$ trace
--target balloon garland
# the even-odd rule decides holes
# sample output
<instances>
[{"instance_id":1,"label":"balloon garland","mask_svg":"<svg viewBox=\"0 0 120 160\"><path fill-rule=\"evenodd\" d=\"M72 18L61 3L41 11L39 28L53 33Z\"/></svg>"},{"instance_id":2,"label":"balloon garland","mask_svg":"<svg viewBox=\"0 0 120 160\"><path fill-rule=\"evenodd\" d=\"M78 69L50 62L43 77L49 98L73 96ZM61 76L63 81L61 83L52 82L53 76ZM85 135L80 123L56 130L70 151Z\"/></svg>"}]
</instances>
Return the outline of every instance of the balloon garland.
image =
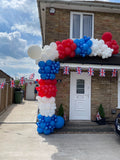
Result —
<instances>
[{"instance_id":1,"label":"balloon garland","mask_svg":"<svg viewBox=\"0 0 120 160\"><path fill-rule=\"evenodd\" d=\"M84 36L83 38L79 39L75 39L74 41L70 39L64 40L62 42L58 41L50 43L49 47L47 44L42 50L39 46L35 45L30 46L28 50L28 55L33 59L35 59L37 64L38 64L39 68L38 72L39 72L41 79L39 80L35 80L39 83L39 87L36 87L38 94L37 98L38 100L38 105L40 112L39 116L38 114L37 130L39 134L43 133L46 135L50 135L48 134L53 133L55 128L59 129L63 127L64 125L64 120L62 117L55 115L55 111L56 107L55 100L57 90L56 87L57 82L55 78L56 76L55 74L59 73L60 65L59 61L55 61L55 59L63 59L67 57L71 57L79 56L83 57L90 56L98 56L103 58L104 59L112 56L112 54L116 54L118 53L119 47L116 41L112 39L112 34L109 32L107 32L103 34L102 39L103 40L93 39L88 38L90 37Z\"/></svg>"}]
</instances>

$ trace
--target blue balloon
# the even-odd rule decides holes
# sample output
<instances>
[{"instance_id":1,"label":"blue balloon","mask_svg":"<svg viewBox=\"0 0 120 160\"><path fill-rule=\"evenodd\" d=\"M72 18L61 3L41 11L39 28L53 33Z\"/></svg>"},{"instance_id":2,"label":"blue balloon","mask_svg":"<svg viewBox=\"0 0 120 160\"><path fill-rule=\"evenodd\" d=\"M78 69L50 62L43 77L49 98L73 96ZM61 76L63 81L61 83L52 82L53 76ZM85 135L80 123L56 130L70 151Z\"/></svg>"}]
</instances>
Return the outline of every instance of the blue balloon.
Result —
<instances>
[{"instance_id":1,"label":"blue balloon","mask_svg":"<svg viewBox=\"0 0 120 160\"><path fill-rule=\"evenodd\" d=\"M40 114L38 114L37 118L40 119L42 119L44 117Z\"/></svg>"},{"instance_id":2,"label":"blue balloon","mask_svg":"<svg viewBox=\"0 0 120 160\"><path fill-rule=\"evenodd\" d=\"M50 124L52 127L55 126L55 121L52 120L50 123Z\"/></svg>"},{"instance_id":3,"label":"blue balloon","mask_svg":"<svg viewBox=\"0 0 120 160\"><path fill-rule=\"evenodd\" d=\"M85 42L83 45L83 51L87 51L89 47Z\"/></svg>"},{"instance_id":4,"label":"blue balloon","mask_svg":"<svg viewBox=\"0 0 120 160\"><path fill-rule=\"evenodd\" d=\"M51 69L51 67L49 66L45 66L45 73L50 73Z\"/></svg>"},{"instance_id":5,"label":"blue balloon","mask_svg":"<svg viewBox=\"0 0 120 160\"><path fill-rule=\"evenodd\" d=\"M39 127L37 127L37 131L39 134L43 133L43 129Z\"/></svg>"},{"instance_id":6,"label":"blue balloon","mask_svg":"<svg viewBox=\"0 0 120 160\"><path fill-rule=\"evenodd\" d=\"M45 135L49 135L50 133L50 129L46 129L48 130L44 129L44 133Z\"/></svg>"},{"instance_id":7,"label":"blue balloon","mask_svg":"<svg viewBox=\"0 0 120 160\"><path fill-rule=\"evenodd\" d=\"M54 128L51 128L50 131L52 134L54 132Z\"/></svg>"},{"instance_id":8,"label":"blue balloon","mask_svg":"<svg viewBox=\"0 0 120 160\"><path fill-rule=\"evenodd\" d=\"M51 80L55 79L55 74L50 74L50 78Z\"/></svg>"},{"instance_id":9,"label":"blue balloon","mask_svg":"<svg viewBox=\"0 0 120 160\"><path fill-rule=\"evenodd\" d=\"M40 61L38 64L39 67L44 67L45 66L45 62L44 61Z\"/></svg>"},{"instance_id":10,"label":"blue balloon","mask_svg":"<svg viewBox=\"0 0 120 160\"><path fill-rule=\"evenodd\" d=\"M64 125L64 121L63 117L59 116L57 116L57 122L55 123L55 127L58 129L62 128Z\"/></svg>"},{"instance_id":11,"label":"blue balloon","mask_svg":"<svg viewBox=\"0 0 120 160\"><path fill-rule=\"evenodd\" d=\"M86 42L85 41L82 37L79 41L79 44L82 45Z\"/></svg>"},{"instance_id":12,"label":"blue balloon","mask_svg":"<svg viewBox=\"0 0 120 160\"><path fill-rule=\"evenodd\" d=\"M74 42L77 46L78 48L79 46L79 39L75 39Z\"/></svg>"},{"instance_id":13,"label":"blue balloon","mask_svg":"<svg viewBox=\"0 0 120 160\"><path fill-rule=\"evenodd\" d=\"M46 63L47 66L51 66L52 64L52 60L47 60Z\"/></svg>"},{"instance_id":14,"label":"blue balloon","mask_svg":"<svg viewBox=\"0 0 120 160\"><path fill-rule=\"evenodd\" d=\"M75 53L76 55L80 55L81 51L81 49L80 48L76 48Z\"/></svg>"},{"instance_id":15,"label":"blue balloon","mask_svg":"<svg viewBox=\"0 0 120 160\"><path fill-rule=\"evenodd\" d=\"M40 125L40 126L43 130L46 126L46 123L42 122Z\"/></svg>"},{"instance_id":16,"label":"blue balloon","mask_svg":"<svg viewBox=\"0 0 120 160\"><path fill-rule=\"evenodd\" d=\"M39 74L43 73L42 72L41 67L38 71Z\"/></svg>"},{"instance_id":17,"label":"blue balloon","mask_svg":"<svg viewBox=\"0 0 120 160\"><path fill-rule=\"evenodd\" d=\"M92 49L90 48L88 48L87 53L87 55L90 55L92 53Z\"/></svg>"},{"instance_id":18,"label":"blue balloon","mask_svg":"<svg viewBox=\"0 0 120 160\"><path fill-rule=\"evenodd\" d=\"M85 43L90 47L91 47L93 43L91 40L89 40Z\"/></svg>"},{"instance_id":19,"label":"blue balloon","mask_svg":"<svg viewBox=\"0 0 120 160\"><path fill-rule=\"evenodd\" d=\"M51 121L51 117L47 116L49 117L45 117L45 122L47 122L47 123Z\"/></svg>"},{"instance_id":20,"label":"blue balloon","mask_svg":"<svg viewBox=\"0 0 120 160\"><path fill-rule=\"evenodd\" d=\"M45 80L46 78L46 74L41 74L41 79Z\"/></svg>"}]
</instances>

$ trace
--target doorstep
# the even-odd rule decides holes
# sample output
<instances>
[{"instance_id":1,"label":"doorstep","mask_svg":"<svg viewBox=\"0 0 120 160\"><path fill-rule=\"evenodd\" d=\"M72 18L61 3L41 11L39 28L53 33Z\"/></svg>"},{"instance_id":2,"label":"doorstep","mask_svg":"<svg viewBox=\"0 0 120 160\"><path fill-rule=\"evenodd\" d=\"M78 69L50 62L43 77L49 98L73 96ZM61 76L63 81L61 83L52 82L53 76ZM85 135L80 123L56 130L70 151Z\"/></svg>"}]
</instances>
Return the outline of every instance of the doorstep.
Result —
<instances>
[{"instance_id":1,"label":"doorstep","mask_svg":"<svg viewBox=\"0 0 120 160\"><path fill-rule=\"evenodd\" d=\"M87 121L67 121L66 120L65 125L63 128L56 130L58 129L55 129L55 133L62 134L83 134L81 133L88 134L95 134L99 133L103 134L101 133L106 134L113 134L114 132L114 126L113 124L99 125L95 122Z\"/></svg>"}]
</instances>

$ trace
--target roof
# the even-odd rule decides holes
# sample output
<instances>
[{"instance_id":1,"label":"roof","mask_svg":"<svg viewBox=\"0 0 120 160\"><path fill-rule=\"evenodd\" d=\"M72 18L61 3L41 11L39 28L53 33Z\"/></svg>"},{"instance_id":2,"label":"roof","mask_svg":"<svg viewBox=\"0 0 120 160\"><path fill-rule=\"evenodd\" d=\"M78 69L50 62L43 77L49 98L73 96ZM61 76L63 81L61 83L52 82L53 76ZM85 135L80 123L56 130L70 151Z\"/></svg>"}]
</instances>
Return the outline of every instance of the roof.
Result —
<instances>
[{"instance_id":1,"label":"roof","mask_svg":"<svg viewBox=\"0 0 120 160\"><path fill-rule=\"evenodd\" d=\"M112 57L105 59L103 59L97 56L95 57L88 57L90 56L86 57L77 57L77 56L73 58L68 58L61 60L60 61L59 59L60 63L67 63L82 64L88 64L103 65L111 65L120 66L120 54L116 54L118 55L113 55Z\"/></svg>"},{"instance_id":2,"label":"roof","mask_svg":"<svg viewBox=\"0 0 120 160\"><path fill-rule=\"evenodd\" d=\"M13 78L11 77L6 73L4 71L0 70L0 78L4 78L8 81L11 79Z\"/></svg>"}]
</instances>

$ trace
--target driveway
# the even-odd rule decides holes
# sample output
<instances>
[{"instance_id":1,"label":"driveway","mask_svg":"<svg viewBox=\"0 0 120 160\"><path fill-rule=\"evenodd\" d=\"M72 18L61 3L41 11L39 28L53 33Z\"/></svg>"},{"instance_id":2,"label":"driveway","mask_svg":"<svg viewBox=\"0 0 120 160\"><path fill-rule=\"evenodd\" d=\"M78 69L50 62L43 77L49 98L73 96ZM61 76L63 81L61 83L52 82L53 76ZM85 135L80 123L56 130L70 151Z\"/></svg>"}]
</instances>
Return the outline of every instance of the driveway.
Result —
<instances>
[{"instance_id":1,"label":"driveway","mask_svg":"<svg viewBox=\"0 0 120 160\"><path fill-rule=\"evenodd\" d=\"M37 102L35 101L24 101L24 103L19 105L15 105L9 108L9 114L7 113L8 111L1 116L0 117L0 123L1 121L5 122L0 125L0 160L56 160L102 160L100 159L107 160L119 160L120 158L120 138L118 137L114 134L52 134L48 136L43 135L39 135L37 134L35 121L36 121L37 106Z\"/></svg>"}]
</instances>

